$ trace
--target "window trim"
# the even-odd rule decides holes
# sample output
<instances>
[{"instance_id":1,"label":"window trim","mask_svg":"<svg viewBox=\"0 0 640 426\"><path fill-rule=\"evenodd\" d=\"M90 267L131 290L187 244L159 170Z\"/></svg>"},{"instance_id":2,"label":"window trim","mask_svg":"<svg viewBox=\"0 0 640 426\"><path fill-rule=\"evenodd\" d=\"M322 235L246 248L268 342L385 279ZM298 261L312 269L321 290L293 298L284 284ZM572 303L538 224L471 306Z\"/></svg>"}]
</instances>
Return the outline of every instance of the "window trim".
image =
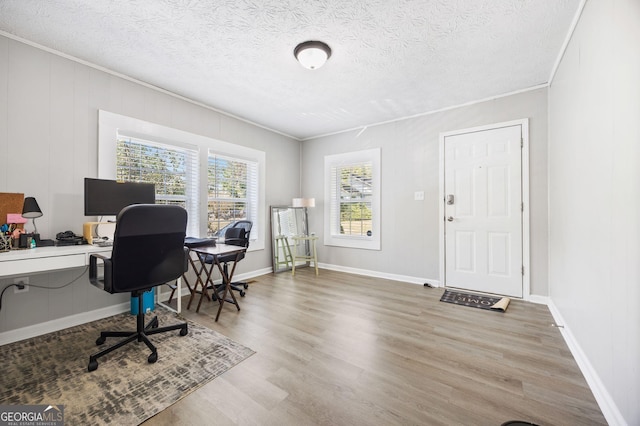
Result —
<instances>
[{"instance_id":1,"label":"window trim","mask_svg":"<svg viewBox=\"0 0 640 426\"><path fill-rule=\"evenodd\" d=\"M199 178L197 208L199 216L198 231L200 236L205 236L207 232L207 164L208 153L210 149L220 155L258 162L258 195L257 224L254 224L256 239L249 245L249 251L265 249L266 211L266 191L265 178L266 156L265 152L200 135L121 115L99 109L98 144L98 177L105 179L116 179L116 139L118 133L139 139L155 141L184 148L194 148L198 150Z\"/></svg>"},{"instance_id":2,"label":"window trim","mask_svg":"<svg viewBox=\"0 0 640 426\"><path fill-rule=\"evenodd\" d=\"M324 245L373 250L381 250L381 225L381 152L380 148L366 150L325 156L324 161L325 185L325 198L326 202L324 208ZM362 164L371 162L372 168L372 197L371 201L372 219L372 237L363 236L343 235L336 232L335 226L332 222L332 211L338 210L340 192L331 190L337 184L332 179L332 172L336 167ZM331 196L334 191L335 197Z\"/></svg>"}]
</instances>

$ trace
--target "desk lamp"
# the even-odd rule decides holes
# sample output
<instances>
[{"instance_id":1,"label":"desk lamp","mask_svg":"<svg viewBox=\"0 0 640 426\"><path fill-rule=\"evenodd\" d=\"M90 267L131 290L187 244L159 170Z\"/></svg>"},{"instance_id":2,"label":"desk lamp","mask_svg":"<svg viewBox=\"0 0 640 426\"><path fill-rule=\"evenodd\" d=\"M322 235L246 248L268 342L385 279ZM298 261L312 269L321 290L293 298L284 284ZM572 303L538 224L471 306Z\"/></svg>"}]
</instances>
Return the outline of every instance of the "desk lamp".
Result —
<instances>
[{"instance_id":1,"label":"desk lamp","mask_svg":"<svg viewBox=\"0 0 640 426\"><path fill-rule=\"evenodd\" d=\"M35 218L41 217L43 214L35 198L33 197L25 197L24 201L22 213L22 217L27 219L31 219L34 227L34 238L38 233L37 228L35 224Z\"/></svg>"}]
</instances>

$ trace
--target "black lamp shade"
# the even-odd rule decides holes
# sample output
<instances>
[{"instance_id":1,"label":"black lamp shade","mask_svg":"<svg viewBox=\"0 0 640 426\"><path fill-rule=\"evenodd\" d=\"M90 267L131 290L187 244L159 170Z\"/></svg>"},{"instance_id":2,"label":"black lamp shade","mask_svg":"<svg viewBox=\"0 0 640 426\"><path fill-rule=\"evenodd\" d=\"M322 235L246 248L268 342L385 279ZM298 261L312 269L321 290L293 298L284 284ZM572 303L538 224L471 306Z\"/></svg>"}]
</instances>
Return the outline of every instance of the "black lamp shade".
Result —
<instances>
[{"instance_id":1,"label":"black lamp shade","mask_svg":"<svg viewBox=\"0 0 640 426\"><path fill-rule=\"evenodd\" d=\"M27 218L37 218L42 216L43 214L35 198L33 197L26 197L24 200L22 215L22 217Z\"/></svg>"}]
</instances>

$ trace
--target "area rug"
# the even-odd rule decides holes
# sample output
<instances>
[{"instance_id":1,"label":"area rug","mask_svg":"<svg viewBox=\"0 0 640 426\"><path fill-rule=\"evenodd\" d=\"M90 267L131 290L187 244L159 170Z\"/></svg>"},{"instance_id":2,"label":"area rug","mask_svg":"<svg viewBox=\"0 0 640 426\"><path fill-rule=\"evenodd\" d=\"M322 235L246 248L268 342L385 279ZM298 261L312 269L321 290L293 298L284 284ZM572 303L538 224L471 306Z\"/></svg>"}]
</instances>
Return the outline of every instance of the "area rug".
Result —
<instances>
[{"instance_id":1,"label":"area rug","mask_svg":"<svg viewBox=\"0 0 640 426\"><path fill-rule=\"evenodd\" d=\"M446 290L439 301L444 302L471 307L501 312L505 312L510 302L510 299L506 297L492 297L458 292L454 291Z\"/></svg>"},{"instance_id":2,"label":"area rug","mask_svg":"<svg viewBox=\"0 0 640 426\"><path fill-rule=\"evenodd\" d=\"M0 405L64 405L64 425L98 425L102 424L137 425L168 407L253 354L252 350L210 329L188 321L188 334L182 338L177 331L153 335L149 338L158 350L158 361L149 365L147 358L150 352L144 343L129 344L99 359L99 368L91 373L87 371L89 356L101 349L94 344L101 330L135 330L135 317L127 313L118 315L34 338L0 346ZM164 308L156 308L160 326L177 323L183 321ZM104 347L118 341L118 338L108 339Z\"/></svg>"}]
</instances>

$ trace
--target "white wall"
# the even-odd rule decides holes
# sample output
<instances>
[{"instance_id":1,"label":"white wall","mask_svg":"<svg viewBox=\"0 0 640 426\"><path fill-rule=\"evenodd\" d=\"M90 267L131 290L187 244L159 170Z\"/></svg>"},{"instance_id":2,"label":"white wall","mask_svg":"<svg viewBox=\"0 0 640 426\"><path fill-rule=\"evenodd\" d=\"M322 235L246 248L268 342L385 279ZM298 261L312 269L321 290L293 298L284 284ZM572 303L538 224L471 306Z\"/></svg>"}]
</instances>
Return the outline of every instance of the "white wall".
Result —
<instances>
[{"instance_id":1,"label":"white wall","mask_svg":"<svg viewBox=\"0 0 640 426\"><path fill-rule=\"evenodd\" d=\"M401 278L417 282L439 282L438 216L439 152L439 133L525 118L530 119L530 205L531 227L531 294L542 296L548 295L547 278L548 257L547 252L547 89L539 89L458 108L368 128L358 136L359 130L302 142L303 196L316 198L316 208L309 210L310 229L323 238L323 158L327 155L380 147L382 159L382 239L380 251L361 250L326 246L319 239L318 246L319 261L333 267L358 269L362 272ZM414 201L414 191L425 191L425 201Z\"/></svg>"},{"instance_id":2,"label":"white wall","mask_svg":"<svg viewBox=\"0 0 640 426\"><path fill-rule=\"evenodd\" d=\"M588 1L550 88L549 101L549 260L550 296L565 325L568 335L574 339L584 357L583 364L595 373L589 382L610 424L640 425L640 123L640 2L636 0L599 0Z\"/></svg>"},{"instance_id":3,"label":"white wall","mask_svg":"<svg viewBox=\"0 0 640 426\"><path fill-rule=\"evenodd\" d=\"M269 205L287 204L299 191L299 168L300 142L197 105L148 87L5 37L0 36L0 158L4 159L0 172L0 192L20 192L36 198L44 214L36 223L43 238L55 238L55 233L69 229L81 235L83 221L83 177L97 177L98 151L98 110L101 109L264 151L267 158L265 232L269 241ZM28 293L16 295L10 290L5 293L0 318L0 332L15 329L93 310L126 301L127 295L110 295L89 285L86 274L77 283L60 290L30 288ZM251 252L238 267L239 273L272 267L270 246L265 250ZM30 276L30 283L50 287L62 285L76 277L83 270L70 270L57 273ZM0 289L13 280L0 280Z\"/></svg>"}]
</instances>

